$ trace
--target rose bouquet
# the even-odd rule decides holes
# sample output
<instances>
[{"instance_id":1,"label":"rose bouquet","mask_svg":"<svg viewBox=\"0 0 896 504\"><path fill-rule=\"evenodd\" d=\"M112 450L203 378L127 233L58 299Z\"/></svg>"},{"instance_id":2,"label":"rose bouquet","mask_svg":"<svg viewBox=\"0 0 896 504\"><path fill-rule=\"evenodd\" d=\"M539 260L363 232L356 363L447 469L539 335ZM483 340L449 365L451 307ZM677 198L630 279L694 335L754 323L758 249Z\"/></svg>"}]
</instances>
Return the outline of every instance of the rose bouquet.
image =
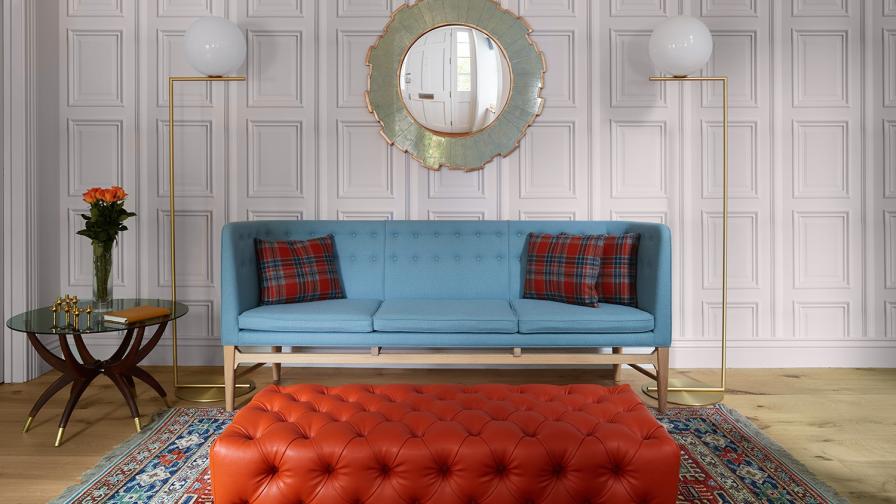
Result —
<instances>
[{"instance_id":1,"label":"rose bouquet","mask_svg":"<svg viewBox=\"0 0 896 504\"><path fill-rule=\"evenodd\" d=\"M93 285L93 294L95 306L100 310L110 308L112 297L112 250L119 233L128 229L123 223L129 218L136 216L136 213L127 211L124 207L124 202L128 195L120 186L113 186L109 188L92 188L83 193L83 201L90 205L89 214L81 214L85 222L85 228L76 233L90 239L92 244L94 272Z\"/></svg>"}]
</instances>

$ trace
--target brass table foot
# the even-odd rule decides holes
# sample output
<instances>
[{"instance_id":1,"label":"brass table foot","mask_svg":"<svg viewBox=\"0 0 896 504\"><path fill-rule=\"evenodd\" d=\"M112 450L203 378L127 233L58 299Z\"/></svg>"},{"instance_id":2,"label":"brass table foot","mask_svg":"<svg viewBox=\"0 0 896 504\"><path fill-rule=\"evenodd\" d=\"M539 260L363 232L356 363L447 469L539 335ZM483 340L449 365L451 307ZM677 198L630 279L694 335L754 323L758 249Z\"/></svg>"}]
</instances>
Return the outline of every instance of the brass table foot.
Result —
<instances>
[{"instance_id":1,"label":"brass table foot","mask_svg":"<svg viewBox=\"0 0 896 504\"><path fill-rule=\"evenodd\" d=\"M33 420L33 416L29 416L26 421L22 432L24 433L28 432L32 424Z\"/></svg>"},{"instance_id":2,"label":"brass table foot","mask_svg":"<svg viewBox=\"0 0 896 504\"><path fill-rule=\"evenodd\" d=\"M61 444L65 429L65 427L60 427L58 430L56 439L54 445L54 447L59 447Z\"/></svg>"},{"instance_id":3,"label":"brass table foot","mask_svg":"<svg viewBox=\"0 0 896 504\"><path fill-rule=\"evenodd\" d=\"M137 433L141 432L142 427L141 426L140 418L139 417L135 417L134 419L134 423L136 428Z\"/></svg>"}]
</instances>

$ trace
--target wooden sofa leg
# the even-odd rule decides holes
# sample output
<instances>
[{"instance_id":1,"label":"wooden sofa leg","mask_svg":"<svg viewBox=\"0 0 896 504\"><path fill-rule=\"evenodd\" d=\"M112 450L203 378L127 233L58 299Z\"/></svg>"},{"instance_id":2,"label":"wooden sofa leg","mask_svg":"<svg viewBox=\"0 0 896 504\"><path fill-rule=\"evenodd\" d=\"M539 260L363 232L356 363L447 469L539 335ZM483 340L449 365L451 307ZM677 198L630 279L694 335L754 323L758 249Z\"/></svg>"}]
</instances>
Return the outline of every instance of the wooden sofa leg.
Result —
<instances>
[{"instance_id":1,"label":"wooden sofa leg","mask_svg":"<svg viewBox=\"0 0 896 504\"><path fill-rule=\"evenodd\" d=\"M613 364L613 379L615 384L619 384L621 382L621 378L622 364ZM622 347L612 347L612 354L622 354Z\"/></svg>"},{"instance_id":2,"label":"wooden sofa leg","mask_svg":"<svg viewBox=\"0 0 896 504\"><path fill-rule=\"evenodd\" d=\"M657 364L656 368L657 382L658 409L661 413L665 413L667 406L668 385L669 371L669 347L657 347L656 352Z\"/></svg>"},{"instance_id":3,"label":"wooden sofa leg","mask_svg":"<svg viewBox=\"0 0 896 504\"><path fill-rule=\"evenodd\" d=\"M235 365L235 358L236 346L223 346L224 373L225 403L225 411L233 411L234 407Z\"/></svg>"},{"instance_id":4,"label":"wooden sofa leg","mask_svg":"<svg viewBox=\"0 0 896 504\"><path fill-rule=\"evenodd\" d=\"M281 379L281 363L272 363L272 378L275 383L279 383ZM272 353L280 353L282 350L282 346L272 346Z\"/></svg>"}]
</instances>

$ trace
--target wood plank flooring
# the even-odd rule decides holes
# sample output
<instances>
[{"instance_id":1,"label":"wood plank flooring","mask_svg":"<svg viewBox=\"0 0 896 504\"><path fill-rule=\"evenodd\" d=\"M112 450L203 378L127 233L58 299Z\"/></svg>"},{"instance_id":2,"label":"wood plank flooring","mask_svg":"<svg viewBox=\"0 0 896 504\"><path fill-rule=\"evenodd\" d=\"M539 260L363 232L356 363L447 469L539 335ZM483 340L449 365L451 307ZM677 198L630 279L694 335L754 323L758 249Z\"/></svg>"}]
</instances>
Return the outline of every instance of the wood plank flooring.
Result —
<instances>
[{"instance_id":1,"label":"wood plank flooring","mask_svg":"<svg viewBox=\"0 0 896 504\"><path fill-rule=\"evenodd\" d=\"M728 377L731 390L725 403L743 413L817 475L855 503L896 503L896 369L788 369L784 370L731 370ZM68 426L64 443L59 449L52 446L67 392L63 391L43 408L28 435L20 432L29 409L42 390L56 377L55 371L26 384L0 384L0 494L0 503L40 503L49 501L70 485L78 482L82 473L95 465L103 455L133 434L133 423L121 396L111 383L102 377L85 393ZM332 385L355 382L392 383L396 382L519 383L611 383L609 370L492 370L312 369L284 368L283 383L305 382ZM165 407L149 388L138 382L138 399L144 424ZM197 406L173 399L170 367L148 368L168 390L175 406ZM715 374L710 370L677 371L672 376L711 380ZM261 387L270 382L270 368L261 369L250 375ZM646 380L634 371L625 370L623 379L637 388ZM182 380L188 382L202 368L182 368Z\"/></svg>"}]
</instances>

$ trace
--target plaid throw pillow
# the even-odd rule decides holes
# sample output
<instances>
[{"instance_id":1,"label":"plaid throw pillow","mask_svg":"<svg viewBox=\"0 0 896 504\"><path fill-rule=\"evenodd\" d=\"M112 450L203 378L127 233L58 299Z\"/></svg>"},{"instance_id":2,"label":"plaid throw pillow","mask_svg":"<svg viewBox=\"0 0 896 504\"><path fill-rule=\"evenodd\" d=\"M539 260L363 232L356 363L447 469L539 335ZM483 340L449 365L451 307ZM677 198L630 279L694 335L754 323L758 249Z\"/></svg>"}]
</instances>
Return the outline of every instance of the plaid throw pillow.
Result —
<instances>
[{"instance_id":1,"label":"plaid throw pillow","mask_svg":"<svg viewBox=\"0 0 896 504\"><path fill-rule=\"evenodd\" d=\"M333 234L308 240L280 241L255 240L260 282L261 304L266 305L315 301L320 300L346 298L338 267Z\"/></svg>"},{"instance_id":2,"label":"plaid throw pillow","mask_svg":"<svg viewBox=\"0 0 896 504\"><path fill-rule=\"evenodd\" d=\"M592 307L598 306L598 294L597 287L600 270L602 245L605 235L555 235L535 233L529 233L527 241L526 271L523 298L547 300Z\"/></svg>"},{"instance_id":3,"label":"plaid throw pillow","mask_svg":"<svg viewBox=\"0 0 896 504\"><path fill-rule=\"evenodd\" d=\"M598 287L600 302L633 306L637 306L636 287L636 276L638 249L640 235L630 233L621 235L607 235L604 242L601 257L599 283Z\"/></svg>"}]
</instances>

